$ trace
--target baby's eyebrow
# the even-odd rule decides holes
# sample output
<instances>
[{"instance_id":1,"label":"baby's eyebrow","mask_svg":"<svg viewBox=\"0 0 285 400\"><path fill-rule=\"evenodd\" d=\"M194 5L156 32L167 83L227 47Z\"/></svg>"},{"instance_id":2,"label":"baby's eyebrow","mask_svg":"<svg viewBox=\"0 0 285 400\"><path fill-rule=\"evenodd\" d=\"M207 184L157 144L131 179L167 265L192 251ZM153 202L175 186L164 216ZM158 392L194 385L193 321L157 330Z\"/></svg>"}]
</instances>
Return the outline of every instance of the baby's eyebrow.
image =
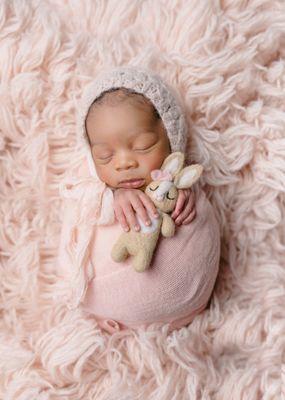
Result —
<instances>
[{"instance_id":1,"label":"baby's eyebrow","mask_svg":"<svg viewBox=\"0 0 285 400\"><path fill-rule=\"evenodd\" d=\"M134 140L135 138L136 140L137 136L144 134L148 134L157 135L157 133L153 131L141 131L137 132L137 131L132 133L133 137ZM91 145L108 145L108 143L100 141L95 141L91 143L93 144Z\"/></svg>"}]
</instances>

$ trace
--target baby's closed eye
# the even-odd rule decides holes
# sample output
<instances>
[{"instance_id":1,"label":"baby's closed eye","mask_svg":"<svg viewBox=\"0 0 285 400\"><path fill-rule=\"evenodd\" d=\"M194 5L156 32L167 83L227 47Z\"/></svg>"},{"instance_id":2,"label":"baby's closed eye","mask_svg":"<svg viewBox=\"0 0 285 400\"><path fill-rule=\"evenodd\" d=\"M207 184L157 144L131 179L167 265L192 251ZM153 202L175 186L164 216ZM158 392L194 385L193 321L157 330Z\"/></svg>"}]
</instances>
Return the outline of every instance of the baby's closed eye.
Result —
<instances>
[{"instance_id":1,"label":"baby's closed eye","mask_svg":"<svg viewBox=\"0 0 285 400\"><path fill-rule=\"evenodd\" d=\"M133 149L136 151L142 151L151 149L156 143L155 141L155 143L145 144L136 145Z\"/></svg>"},{"instance_id":2,"label":"baby's closed eye","mask_svg":"<svg viewBox=\"0 0 285 400\"><path fill-rule=\"evenodd\" d=\"M96 153L95 151L94 156L94 157L100 161L108 161L112 158L113 154L110 152L98 152Z\"/></svg>"}]
</instances>

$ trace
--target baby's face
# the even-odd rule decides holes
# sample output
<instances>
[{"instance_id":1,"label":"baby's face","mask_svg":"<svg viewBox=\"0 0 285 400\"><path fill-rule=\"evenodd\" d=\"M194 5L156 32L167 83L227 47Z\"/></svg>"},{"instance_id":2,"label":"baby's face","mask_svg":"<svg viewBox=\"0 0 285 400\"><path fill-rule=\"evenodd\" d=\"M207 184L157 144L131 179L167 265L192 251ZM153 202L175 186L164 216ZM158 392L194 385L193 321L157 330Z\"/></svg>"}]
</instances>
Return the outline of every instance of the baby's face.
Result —
<instances>
[{"instance_id":1,"label":"baby's face","mask_svg":"<svg viewBox=\"0 0 285 400\"><path fill-rule=\"evenodd\" d=\"M92 155L98 177L109 186L113 188L137 188L144 190L148 184L152 181L150 174L152 170L160 168L164 160L171 152L169 141L162 120L155 119L150 107L146 105L136 105L126 101L116 105L112 105L102 104L90 110L86 120L86 129L90 140ZM136 180L132 182L123 182L127 180Z\"/></svg>"}]
</instances>

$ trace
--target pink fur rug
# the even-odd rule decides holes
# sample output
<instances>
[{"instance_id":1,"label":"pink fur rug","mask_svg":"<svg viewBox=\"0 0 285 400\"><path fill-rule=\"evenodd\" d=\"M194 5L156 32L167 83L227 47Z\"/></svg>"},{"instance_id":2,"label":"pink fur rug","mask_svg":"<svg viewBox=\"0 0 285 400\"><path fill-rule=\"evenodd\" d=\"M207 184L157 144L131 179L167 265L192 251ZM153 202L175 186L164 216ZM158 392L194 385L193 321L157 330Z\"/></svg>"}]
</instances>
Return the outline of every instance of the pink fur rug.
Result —
<instances>
[{"instance_id":1,"label":"pink fur rug","mask_svg":"<svg viewBox=\"0 0 285 400\"><path fill-rule=\"evenodd\" d=\"M105 400L230 400L281 399L285 389L285 277L284 264L285 242L284 220L285 164L285 2L276 0L168 0L164 1L98 0L51 0L39 1L3 0L0 4L0 121L1 204L0 247L1 253L0 398L6 400L88 399ZM222 228L222 255L219 275L209 307L188 326L167 336L164 329L120 332L112 336L101 331L94 320L84 318L80 310L72 312L56 301L55 289L57 280L56 260L62 216L58 185L74 161L75 129L75 112L82 89L103 65L119 65L128 63L150 67L181 91L188 111L191 140L191 156L206 169L201 183L214 207Z\"/></svg>"}]
</instances>

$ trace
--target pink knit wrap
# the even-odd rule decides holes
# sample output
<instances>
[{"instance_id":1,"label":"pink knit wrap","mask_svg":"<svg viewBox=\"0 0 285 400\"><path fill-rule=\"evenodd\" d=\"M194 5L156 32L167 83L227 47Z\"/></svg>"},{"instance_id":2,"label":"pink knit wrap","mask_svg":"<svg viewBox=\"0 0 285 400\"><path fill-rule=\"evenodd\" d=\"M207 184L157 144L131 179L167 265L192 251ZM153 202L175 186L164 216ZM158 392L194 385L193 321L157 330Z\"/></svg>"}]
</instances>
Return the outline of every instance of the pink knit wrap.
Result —
<instances>
[{"instance_id":1,"label":"pink knit wrap","mask_svg":"<svg viewBox=\"0 0 285 400\"><path fill-rule=\"evenodd\" d=\"M205 308L212 292L218 272L220 253L220 232L213 208L202 189L194 184L196 217L190 224L177 227L175 235L170 238L160 237L151 268L143 273L138 273L133 269L130 259L122 263L114 263L110 257L111 247L123 230L114 217L112 204L113 200L112 191L103 183L93 178L80 178L63 182L61 186L61 193L64 199L64 219L58 258L59 271L62 277L61 292L71 309L81 305L86 312L94 314L102 328L112 332L121 328L145 326L153 322L170 323L170 330L187 324L200 312Z\"/></svg>"},{"instance_id":2,"label":"pink knit wrap","mask_svg":"<svg viewBox=\"0 0 285 400\"><path fill-rule=\"evenodd\" d=\"M122 232L121 226L117 223L107 226L99 226L95 228L95 239L92 243L91 254L91 261L95 270L95 277L91 282L83 304L84 308L102 319L111 319L121 323L126 326L136 327L154 322L174 322L179 319L187 317L206 307L214 285L218 271L220 242L218 225L211 206L202 190L197 190L196 210L197 216L190 224L177 227L174 237L168 238L160 237L151 268L142 273L137 273L132 266L131 259L119 264L111 260L110 249Z\"/></svg>"}]
</instances>

